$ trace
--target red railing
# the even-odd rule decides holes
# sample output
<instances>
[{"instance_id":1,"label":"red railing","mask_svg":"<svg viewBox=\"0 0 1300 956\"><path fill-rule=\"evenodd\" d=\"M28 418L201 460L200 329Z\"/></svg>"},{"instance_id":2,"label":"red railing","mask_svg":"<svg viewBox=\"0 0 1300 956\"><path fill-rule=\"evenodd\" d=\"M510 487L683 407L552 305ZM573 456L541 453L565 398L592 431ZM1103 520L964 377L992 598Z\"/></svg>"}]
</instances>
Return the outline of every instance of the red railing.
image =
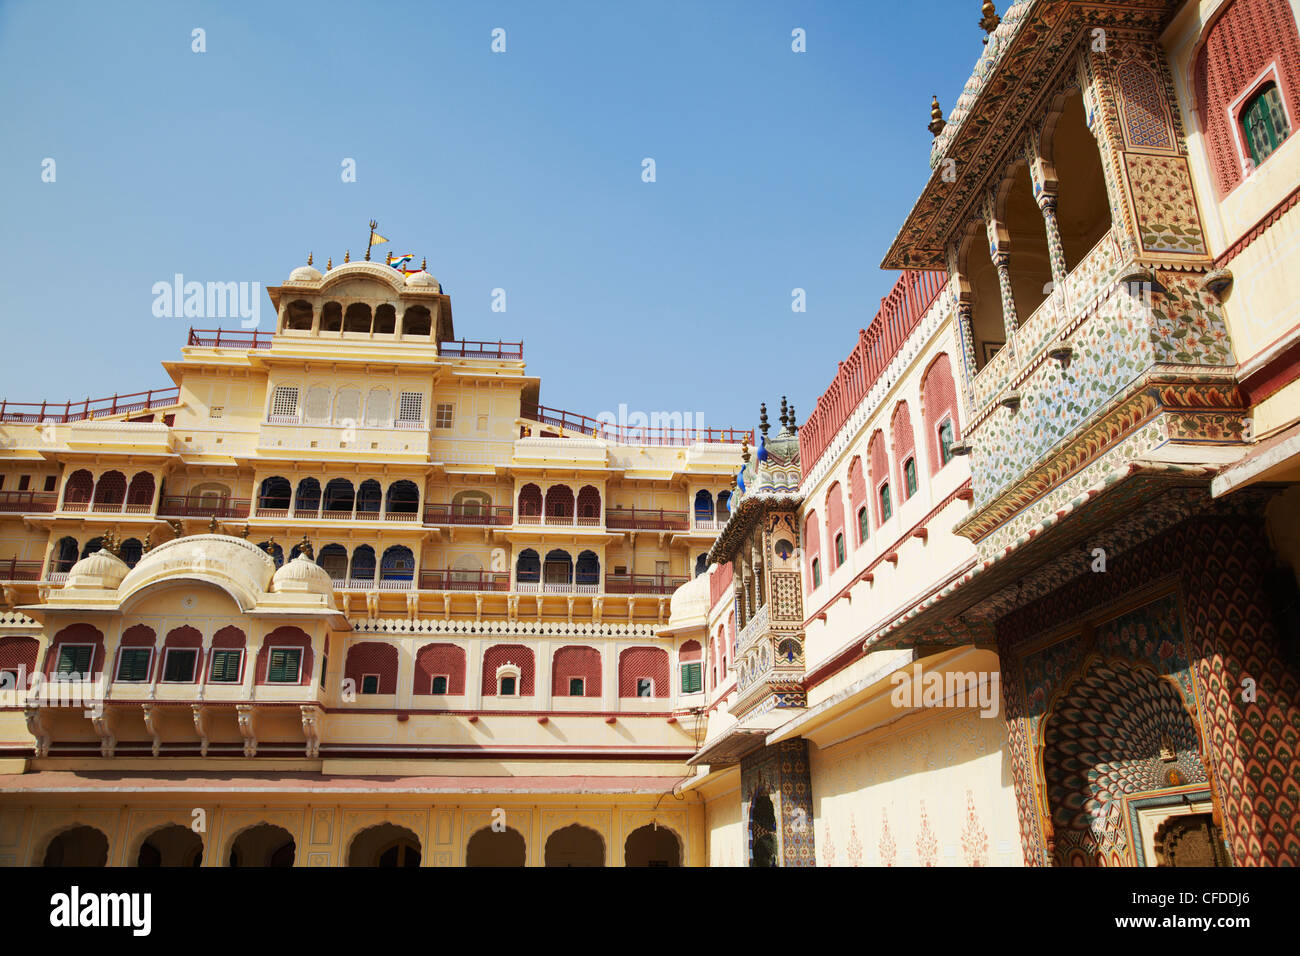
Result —
<instances>
[{"instance_id":1,"label":"red railing","mask_svg":"<svg viewBox=\"0 0 1300 956\"><path fill-rule=\"evenodd\" d=\"M900 276L890 293L882 299L880 309L866 330L860 330L857 344L847 358L840 363L836 376L798 432L802 473L807 476L834 436L889 364L947 283L946 273L905 271Z\"/></svg>"},{"instance_id":2,"label":"red railing","mask_svg":"<svg viewBox=\"0 0 1300 956\"><path fill-rule=\"evenodd\" d=\"M605 580L605 592L609 594L671 594L690 579L686 577L653 574L649 575L607 574Z\"/></svg>"},{"instance_id":3,"label":"red railing","mask_svg":"<svg viewBox=\"0 0 1300 956\"><path fill-rule=\"evenodd\" d=\"M46 422L65 423L90 419L101 416L112 416L145 410L169 407L179 404L179 386L114 396L108 398L60 403L20 403L0 401L0 421L11 422L41 423Z\"/></svg>"},{"instance_id":4,"label":"red railing","mask_svg":"<svg viewBox=\"0 0 1300 956\"><path fill-rule=\"evenodd\" d=\"M254 330L208 329L198 329L190 328L187 342L187 346L255 349L272 347L273 333Z\"/></svg>"},{"instance_id":5,"label":"red railing","mask_svg":"<svg viewBox=\"0 0 1300 956\"><path fill-rule=\"evenodd\" d=\"M0 580L12 580L16 581L35 580L40 579L41 561L20 561L14 557L6 561L0 558Z\"/></svg>"},{"instance_id":6,"label":"red railing","mask_svg":"<svg viewBox=\"0 0 1300 956\"><path fill-rule=\"evenodd\" d=\"M502 359L523 359L523 342L505 342L500 340L496 342L461 340L449 340L439 343L438 348L440 356L447 357Z\"/></svg>"},{"instance_id":7,"label":"red railing","mask_svg":"<svg viewBox=\"0 0 1300 956\"><path fill-rule=\"evenodd\" d=\"M13 513L53 512L58 497L56 492L8 491L0 493L0 512Z\"/></svg>"},{"instance_id":8,"label":"red railing","mask_svg":"<svg viewBox=\"0 0 1300 956\"><path fill-rule=\"evenodd\" d=\"M249 515L250 499L223 499L211 497L181 496L164 496L160 501L157 515L165 517L241 518Z\"/></svg>"},{"instance_id":9,"label":"red railing","mask_svg":"<svg viewBox=\"0 0 1300 956\"><path fill-rule=\"evenodd\" d=\"M450 504L426 503L424 514L424 524L431 525L449 524L464 525L509 525L513 523L512 509L508 507L478 507Z\"/></svg>"},{"instance_id":10,"label":"red railing","mask_svg":"<svg viewBox=\"0 0 1300 956\"><path fill-rule=\"evenodd\" d=\"M671 511L648 509L622 509L614 508L606 512L606 527L615 530L638 529L661 530L685 530L689 528L688 514L684 511Z\"/></svg>"},{"instance_id":11,"label":"red railing","mask_svg":"<svg viewBox=\"0 0 1300 956\"><path fill-rule=\"evenodd\" d=\"M709 428L699 429L662 427L622 426L583 415L528 403L521 403L521 415L524 419L599 438L619 444L640 445L685 446L696 442L740 444L744 438L753 443L753 430Z\"/></svg>"},{"instance_id":12,"label":"red railing","mask_svg":"<svg viewBox=\"0 0 1300 956\"><path fill-rule=\"evenodd\" d=\"M440 570L421 570L419 580L419 590L482 591L509 591L510 579L510 572L499 572L447 569Z\"/></svg>"}]
</instances>

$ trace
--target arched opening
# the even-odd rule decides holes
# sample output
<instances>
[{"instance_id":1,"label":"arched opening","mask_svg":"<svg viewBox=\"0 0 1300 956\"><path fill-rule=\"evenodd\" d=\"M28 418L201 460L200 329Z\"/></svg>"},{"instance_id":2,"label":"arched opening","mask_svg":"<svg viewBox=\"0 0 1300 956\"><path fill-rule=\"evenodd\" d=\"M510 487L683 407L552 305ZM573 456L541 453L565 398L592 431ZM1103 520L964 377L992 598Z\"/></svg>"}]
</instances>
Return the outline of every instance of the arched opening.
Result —
<instances>
[{"instance_id":1,"label":"arched opening","mask_svg":"<svg viewBox=\"0 0 1300 956\"><path fill-rule=\"evenodd\" d=\"M269 824L259 824L241 832L232 845L228 859L228 866L245 868L260 867L292 867L295 861L296 847L292 834L284 828Z\"/></svg>"},{"instance_id":2,"label":"arched opening","mask_svg":"<svg viewBox=\"0 0 1300 956\"><path fill-rule=\"evenodd\" d=\"M533 523L542 514L542 495L538 485L531 483L525 485L520 489L519 496L518 513L521 519L533 519Z\"/></svg>"},{"instance_id":3,"label":"arched opening","mask_svg":"<svg viewBox=\"0 0 1300 956\"><path fill-rule=\"evenodd\" d=\"M343 331L347 333L369 333L371 329L371 323L372 319L370 305L354 302L347 307L344 317L344 324Z\"/></svg>"},{"instance_id":4,"label":"arched opening","mask_svg":"<svg viewBox=\"0 0 1300 956\"><path fill-rule=\"evenodd\" d=\"M1027 163L1021 160L1017 165L1004 199L1002 217L1010 239L1010 259L1008 268L1019 322L1023 325L1051 292L1052 275L1045 221L1034 197L1032 180Z\"/></svg>"},{"instance_id":5,"label":"arched opening","mask_svg":"<svg viewBox=\"0 0 1300 956\"><path fill-rule=\"evenodd\" d=\"M545 866L550 867L605 867L604 841L596 831L578 824L573 824L552 832L545 843Z\"/></svg>"},{"instance_id":6,"label":"arched opening","mask_svg":"<svg viewBox=\"0 0 1300 956\"><path fill-rule=\"evenodd\" d=\"M480 830L473 834L467 843L465 867L523 867L526 863L526 844L523 836L517 831L509 827L499 830L488 827Z\"/></svg>"},{"instance_id":7,"label":"arched opening","mask_svg":"<svg viewBox=\"0 0 1300 956\"><path fill-rule=\"evenodd\" d=\"M694 567L694 576L697 577L706 572L707 568L707 554L702 553L697 556Z\"/></svg>"},{"instance_id":8,"label":"arched opening","mask_svg":"<svg viewBox=\"0 0 1300 956\"><path fill-rule=\"evenodd\" d=\"M706 522L710 520L714 517L714 503L712 495L708 490L700 489L695 496L695 518L697 522Z\"/></svg>"},{"instance_id":9,"label":"arched opening","mask_svg":"<svg viewBox=\"0 0 1300 956\"><path fill-rule=\"evenodd\" d=\"M203 841L199 834L188 827L177 824L171 824L156 830L147 836L141 845L136 862L138 867L197 867L201 865L203 854Z\"/></svg>"},{"instance_id":10,"label":"arched opening","mask_svg":"<svg viewBox=\"0 0 1300 956\"><path fill-rule=\"evenodd\" d=\"M1167 817L1159 826L1154 836L1157 866L1172 868L1226 867L1231 865L1225 848L1222 830L1214 824L1212 813L1193 813Z\"/></svg>"},{"instance_id":11,"label":"arched opening","mask_svg":"<svg viewBox=\"0 0 1300 956\"><path fill-rule=\"evenodd\" d=\"M295 497L295 516L306 516L313 517L317 515L320 509L321 499L321 486L317 479L309 477L301 480L298 485Z\"/></svg>"},{"instance_id":12,"label":"arched opening","mask_svg":"<svg viewBox=\"0 0 1300 956\"><path fill-rule=\"evenodd\" d=\"M351 481L344 478L335 478L327 482L324 490L322 516L329 518L337 518L350 517L353 510L355 493Z\"/></svg>"},{"instance_id":13,"label":"arched opening","mask_svg":"<svg viewBox=\"0 0 1300 956\"><path fill-rule=\"evenodd\" d=\"M259 542L258 547L270 556L274 562L277 568L282 566L284 561L284 553L281 545L270 541Z\"/></svg>"},{"instance_id":14,"label":"arched opening","mask_svg":"<svg viewBox=\"0 0 1300 956\"><path fill-rule=\"evenodd\" d=\"M585 550L579 553L575 568L575 583L580 587L594 588L600 584L600 564L598 556L590 550Z\"/></svg>"},{"instance_id":15,"label":"arched opening","mask_svg":"<svg viewBox=\"0 0 1300 956\"><path fill-rule=\"evenodd\" d=\"M384 551L380 570L381 582L408 582L412 580L415 566L413 554L410 548L403 546L392 546Z\"/></svg>"},{"instance_id":16,"label":"arched opening","mask_svg":"<svg viewBox=\"0 0 1300 956\"><path fill-rule=\"evenodd\" d=\"M681 867L681 846L676 834L670 829L649 824L632 831L625 842L625 866L630 867Z\"/></svg>"},{"instance_id":17,"label":"arched opening","mask_svg":"<svg viewBox=\"0 0 1300 956\"><path fill-rule=\"evenodd\" d=\"M591 647L569 645L558 649L552 658L552 694L557 697L601 697L601 652Z\"/></svg>"},{"instance_id":18,"label":"arched opening","mask_svg":"<svg viewBox=\"0 0 1300 956\"><path fill-rule=\"evenodd\" d=\"M333 543L321 548L317 555L316 561L329 575L336 587L342 585L347 577L348 569L348 557L346 549L341 544Z\"/></svg>"},{"instance_id":19,"label":"arched opening","mask_svg":"<svg viewBox=\"0 0 1300 956\"><path fill-rule=\"evenodd\" d=\"M922 414L929 457L930 473L934 474L953 459L952 446L960 439L955 384L949 357L946 353L940 353L931 363L922 380L921 390Z\"/></svg>"},{"instance_id":20,"label":"arched opening","mask_svg":"<svg viewBox=\"0 0 1300 956\"><path fill-rule=\"evenodd\" d=\"M970 286L971 323L976 369L981 369L1005 344L1005 327L1003 307L997 271L993 263L984 223L980 219L969 230L964 249L964 261L961 271Z\"/></svg>"},{"instance_id":21,"label":"arched opening","mask_svg":"<svg viewBox=\"0 0 1300 956\"><path fill-rule=\"evenodd\" d=\"M516 563L516 578L518 584L535 584L540 581L541 567L539 555L534 549L525 549L519 553Z\"/></svg>"},{"instance_id":22,"label":"arched opening","mask_svg":"<svg viewBox=\"0 0 1300 956\"><path fill-rule=\"evenodd\" d=\"M592 485L582 486L577 498L577 513L579 520L578 524L591 526L600 524L601 508L601 499L599 490Z\"/></svg>"},{"instance_id":23,"label":"arched opening","mask_svg":"<svg viewBox=\"0 0 1300 956\"><path fill-rule=\"evenodd\" d=\"M143 552L143 544L139 539L131 538L123 542L119 548L119 556L129 568L134 568L142 556Z\"/></svg>"},{"instance_id":24,"label":"arched opening","mask_svg":"<svg viewBox=\"0 0 1300 956\"><path fill-rule=\"evenodd\" d=\"M414 515L418 513L419 507L419 491L415 483L409 480L400 480L389 486L387 493L387 501L386 510L388 514L405 514Z\"/></svg>"},{"instance_id":25,"label":"arched opening","mask_svg":"<svg viewBox=\"0 0 1300 956\"><path fill-rule=\"evenodd\" d=\"M100 476L95 486L94 505L95 510L120 510L125 499L126 489L126 479L122 472L114 470L106 472Z\"/></svg>"},{"instance_id":26,"label":"arched opening","mask_svg":"<svg viewBox=\"0 0 1300 956\"><path fill-rule=\"evenodd\" d=\"M75 538L68 536L59 539L52 551L50 569L51 573L68 573L79 558L78 543Z\"/></svg>"},{"instance_id":27,"label":"arched opening","mask_svg":"<svg viewBox=\"0 0 1300 956\"><path fill-rule=\"evenodd\" d=\"M1057 120L1045 133L1044 149L1052 160L1058 181L1057 219L1067 270L1071 271L1098 243L1111 227L1110 206L1098 143L1088 128L1082 94L1077 89L1071 91Z\"/></svg>"},{"instance_id":28,"label":"arched opening","mask_svg":"<svg viewBox=\"0 0 1300 956\"><path fill-rule=\"evenodd\" d=\"M138 472L131 479L126 498L127 508L128 513L146 513L152 505L155 487L155 480L153 474L148 472Z\"/></svg>"},{"instance_id":29,"label":"arched opening","mask_svg":"<svg viewBox=\"0 0 1300 956\"><path fill-rule=\"evenodd\" d=\"M896 498L900 504L910 499L917 493L919 478L915 458L915 437L911 422L910 409L906 401L900 401L896 406L892 416L890 428L893 442L894 460L898 472L896 476L898 493Z\"/></svg>"},{"instance_id":30,"label":"arched opening","mask_svg":"<svg viewBox=\"0 0 1300 956\"><path fill-rule=\"evenodd\" d=\"M416 653L414 695L463 695L465 690L466 655L462 647L447 643L433 643L424 646Z\"/></svg>"},{"instance_id":31,"label":"arched opening","mask_svg":"<svg viewBox=\"0 0 1300 956\"><path fill-rule=\"evenodd\" d=\"M85 558L102 550L103 546L103 538L98 536L88 540L84 546L80 556L81 558Z\"/></svg>"},{"instance_id":32,"label":"arched opening","mask_svg":"<svg viewBox=\"0 0 1300 956\"><path fill-rule=\"evenodd\" d=\"M774 807L769 795L763 791L758 791L751 800L749 811L749 847L750 853L749 866L754 867L777 867L777 831Z\"/></svg>"},{"instance_id":33,"label":"arched opening","mask_svg":"<svg viewBox=\"0 0 1300 956\"><path fill-rule=\"evenodd\" d=\"M391 393L389 389L383 388L372 388L367 395L366 403L365 424L369 427L387 428L392 426L391 399Z\"/></svg>"},{"instance_id":34,"label":"arched opening","mask_svg":"<svg viewBox=\"0 0 1300 956\"><path fill-rule=\"evenodd\" d=\"M716 501L716 520L721 523L725 523L729 519L730 513L730 507L731 491L723 491L718 493Z\"/></svg>"},{"instance_id":35,"label":"arched opening","mask_svg":"<svg viewBox=\"0 0 1300 956\"><path fill-rule=\"evenodd\" d=\"M378 306L375 312L373 332L377 334L394 334L396 327L396 310L390 303Z\"/></svg>"},{"instance_id":36,"label":"arched opening","mask_svg":"<svg viewBox=\"0 0 1300 956\"><path fill-rule=\"evenodd\" d=\"M263 509L288 511L292 493L289 481L282 476L272 476L264 479L259 486L258 505L259 510Z\"/></svg>"},{"instance_id":37,"label":"arched opening","mask_svg":"<svg viewBox=\"0 0 1300 956\"><path fill-rule=\"evenodd\" d=\"M348 867L408 868L421 866L421 844L416 834L407 828L386 823L363 830L353 838L348 855Z\"/></svg>"},{"instance_id":38,"label":"arched opening","mask_svg":"<svg viewBox=\"0 0 1300 956\"><path fill-rule=\"evenodd\" d=\"M374 548L369 545L361 545L354 550L351 561L351 570L349 576L352 580L362 586L374 581L376 568L376 558Z\"/></svg>"},{"instance_id":39,"label":"arched opening","mask_svg":"<svg viewBox=\"0 0 1300 956\"><path fill-rule=\"evenodd\" d=\"M339 388L334 397L333 424L353 428L360 425L362 417L360 389L355 388Z\"/></svg>"},{"instance_id":40,"label":"arched opening","mask_svg":"<svg viewBox=\"0 0 1300 956\"><path fill-rule=\"evenodd\" d=\"M432 328L432 319L430 310L425 305L409 306L404 312L402 330L403 335L429 336Z\"/></svg>"},{"instance_id":41,"label":"arched opening","mask_svg":"<svg viewBox=\"0 0 1300 956\"><path fill-rule=\"evenodd\" d=\"M304 422L308 424L328 424L330 420L330 413L332 394L329 387L321 385L315 385L307 389L306 396L303 406Z\"/></svg>"},{"instance_id":42,"label":"arched opening","mask_svg":"<svg viewBox=\"0 0 1300 956\"><path fill-rule=\"evenodd\" d=\"M81 505L81 508L70 508L67 510L84 510L84 506L92 498L94 481L91 472L85 469L80 469L73 472L68 479L65 487L64 500L64 506Z\"/></svg>"},{"instance_id":43,"label":"arched opening","mask_svg":"<svg viewBox=\"0 0 1300 956\"><path fill-rule=\"evenodd\" d=\"M46 849L42 865L46 867L107 867L109 844L108 837L97 828L86 825L79 825L64 831L53 838Z\"/></svg>"},{"instance_id":44,"label":"arched opening","mask_svg":"<svg viewBox=\"0 0 1300 956\"><path fill-rule=\"evenodd\" d=\"M491 504L491 499L487 493L479 491L460 491L453 495L451 506L451 516L455 519L474 522L487 514Z\"/></svg>"},{"instance_id":45,"label":"arched opening","mask_svg":"<svg viewBox=\"0 0 1300 956\"><path fill-rule=\"evenodd\" d=\"M313 323L313 309L310 303L303 300L296 300L286 305L285 316L285 329L291 330L310 331Z\"/></svg>"},{"instance_id":46,"label":"arched opening","mask_svg":"<svg viewBox=\"0 0 1300 956\"><path fill-rule=\"evenodd\" d=\"M356 511L358 516L366 515L376 516L380 513L383 496L382 488L377 480L369 479L362 482L357 491L356 502Z\"/></svg>"},{"instance_id":47,"label":"arched opening","mask_svg":"<svg viewBox=\"0 0 1300 956\"><path fill-rule=\"evenodd\" d=\"M571 584L573 573L573 564L571 555L563 549L552 549L546 556L543 569L543 577L546 587L565 588Z\"/></svg>"},{"instance_id":48,"label":"arched opening","mask_svg":"<svg viewBox=\"0 0 1300 956\"><path fill-rule=\"evenodd\" d=\"M574 515L574 497L572 489L566 485L561 484L552 486L546 491L545 506L545 511L548 523L555 520L564 521L571 521Z\"/></svg>"},{"instance_id":49,"label":"arched opening","mask_svg":"<svg viewBox=\"0 0 1300 956\"><path fill-rule=\"evenodd\" d=\"M342 308L339 302L329 302L323 306L320 330L327 332L340 332L342 328Z\"/></svg>"}]
</instances>

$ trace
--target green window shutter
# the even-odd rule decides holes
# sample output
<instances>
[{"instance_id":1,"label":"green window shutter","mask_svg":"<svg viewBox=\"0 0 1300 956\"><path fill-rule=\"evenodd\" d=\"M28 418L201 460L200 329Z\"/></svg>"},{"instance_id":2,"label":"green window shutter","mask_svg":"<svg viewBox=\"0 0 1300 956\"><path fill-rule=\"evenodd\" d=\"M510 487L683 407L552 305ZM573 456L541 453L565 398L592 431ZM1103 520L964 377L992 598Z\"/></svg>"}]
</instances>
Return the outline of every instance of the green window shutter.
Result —
<instances>
[{"instance_id":1,"label":"green window shutter","mask_svg":"<svg viewBox=\"0 0 1300 956\"><path fill-rule=\"evenodd\" d=\"M865 505L858 510L858 519L860 538L860 542L864 542L868 540L869 532L869 525L868 510Z\"/></svg>"},{"instance_id":2,"label":"green window shutter","mask_svg":"<svg viewBox=\"0 0 1300 956\"><path fill-rule=\"evenodd\" d=\"M436 676L432 678L431 694L447 694L447 678L444 676Z\"/></svg>"},{"instance_id":3,"label":"green window shutter","mask_svg":"<svg viewBox=\"0 0 1300 956\"><path fill-rule=\"evenodd\" d=\"M361 693L369 695L377 694L379 691L379 675L364 675L362 679Z\"/></svg>"},{"instance_id":4,"label":"green window shutter","mask_svg":"<svg viewBox=\"0 0 1300 956\"><path fill-rule=\"evenodd\" d=\"M87 646L72 646L64 645L60 647L58 661L56 667L56 674L68 674L72 673L83 674L90 673L94 648Z\"/></svg>"},{"instance_id":5,"label":"green window shutter","mask_svg":"<svg viewBox=\"0 0 1300 956\"><path fill-rule=\"evenodd\" d=\"M691 694L700 692L702 688L702 664L698 662L693 662L682 665L681 670L682 694Z\"/></svg>"},{"instance_id":6,"label":"green window shutter","mask_svg":"<svg viewBox=\"0 0 1300 956\"><path fill-rule=\"evenodd\" d=\"M218 650L213 652L210 681L218 683L233 682L238 681L241 652L236 650Z\"/></svg>"},{"instance_id":7,"label":"green window shutter","mask_svg":"<svg viewBox=\"0 0 1300 956\"><path fill-rule=\"evenodd\" d=\"M189 649L171 649L166 652L163 681L182 682L193 681L197 652Z\"/></svg>"},{"instance_id":8,"label":"green window shutter","mask_svg":"<svg viewBox=\"0 0 1300 956\"><path fill-rule=\"evenodd\" d=\"M918 486L916 467L914 458L909 458L906 462L904 468L907 492L908 499L916 494Z\"/></svg>"},{"instance_id":9,"label":"green window shutter","mask_svg":"<svg viewBox=\"0 0 1300 956\"><path fill-rule=\"evenodd\" d=\"M148 679L151 650L147 648L128 648L122 650L120 654L117 680L125 682L141 682Z\"/></svg>"},{"instance_id":10,"label":"green window shutter","mask_svg":"<svg viewBox=\"0 0 1300 956\"><path fill-rule=\"evenodd\" d=\"M1278 89L1275 84L1270 83L1248 103L1241 115L1241 120L1246 142L1254 165L1258 166L1279 147L1289 133Z\"/></svg>"},{"instance_id":11,"label":"green window shutter","mask_svg":"<svg viewBox=\"0 0 1300 956\"><path fill-rule=\"evenodd\" d=\"M953 427L951 421L945 421L940 427L939 434L941 449L941 463L946 464L950 462L953 456L951 449L953 442Z\"/></svg>"},{"instance_id":12,"label":"green window shutter","mask_svg":"<svg viewBox=\"0 0 1300 956\"><path fill-rule=\"evenodd\" d=\"M882 522L889 519L892 515L892 501L888 482L881 486L879 495L881 507L881 518Z\"/></svg>"},{"instance_id":13,"label":"green window shutter","mask_svg":"<svg viewBox=\"0 0 1300 956\"><path fill-rule=\"evenodd\" d=\"M271 651L267 679L269 683L293 683L297 681L302 649L294 648L280 648Z\"/></svg>"},{"instance_id":14,"label":"green window shutter","mask_svg":"<svg viewBox=\"0 0 1300 956\"><path fill-rule=\"evenodd\" d=\"M835 538L836 562L837 567L841 566L845 561L846 557L844 537L842 533L838 533Z\"/></svg>"}]
</instances>

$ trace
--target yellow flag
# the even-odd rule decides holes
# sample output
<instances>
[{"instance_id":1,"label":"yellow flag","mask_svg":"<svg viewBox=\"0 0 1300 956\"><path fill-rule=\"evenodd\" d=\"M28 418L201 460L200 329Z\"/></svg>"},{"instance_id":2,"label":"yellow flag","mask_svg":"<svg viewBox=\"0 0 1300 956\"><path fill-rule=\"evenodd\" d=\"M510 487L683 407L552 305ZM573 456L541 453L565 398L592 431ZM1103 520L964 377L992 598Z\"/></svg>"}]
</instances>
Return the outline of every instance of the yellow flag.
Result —
<instances>
[{"instance_id":1,"label":"yellow flag","mask_svg":"<svg viewBox=\"0 0 1300 956\"><path fill-rule=\"evenodd\" d=\"M374 232L371 239L371 245L376 245L389 242L389 240Z\"/></svg>"}]
</instances>

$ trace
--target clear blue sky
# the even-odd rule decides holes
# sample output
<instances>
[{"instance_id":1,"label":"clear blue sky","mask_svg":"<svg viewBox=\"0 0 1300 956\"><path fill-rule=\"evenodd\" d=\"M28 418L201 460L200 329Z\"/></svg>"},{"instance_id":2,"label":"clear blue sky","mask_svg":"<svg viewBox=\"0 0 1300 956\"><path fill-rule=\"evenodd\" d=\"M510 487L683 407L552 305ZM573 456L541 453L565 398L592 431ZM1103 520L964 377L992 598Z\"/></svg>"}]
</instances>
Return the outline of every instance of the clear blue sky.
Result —
<instances>
[{"instance_id":1,"label":"clear blue sky","mask_svg":"<svg viewBox=\"0 0 1300 956\"><path fill-rule=\"evenodd\" d=\"M878 263L927 177L929 95L950 109L982 49L977 0L838 3L715 2L382 3L46 3L0 0L0 303L6 335L0 396L16 401L80 399L171 384L158 362L178 357L190 321L152 315L152 285L180 273L190 280L278 283L312 251L317 263L362 255L370 217L397 250L423 257L451 295L459 337L523 339L530 373L542 376L542 403L592 415L608 409L701 411L710 425L752 425L761 399L773 407L786 392L804 418L894 280ZM793 288L806 289L807 313L791 312ZM491 52L491 30L506 29L506 53ZM356 159L357 182L341 182L343 158ZM491 311L492 289L506 289L507 312ZM795 27L806 30L807 53L790 51ZM641 182L644 157L656 160L656 183ZM206 53L190 51L195 27L206 30ZM40 181L46 157L56 160L56 183ZM262 329L275 323L263 291Z\"/></svg>"}]
</instances>

